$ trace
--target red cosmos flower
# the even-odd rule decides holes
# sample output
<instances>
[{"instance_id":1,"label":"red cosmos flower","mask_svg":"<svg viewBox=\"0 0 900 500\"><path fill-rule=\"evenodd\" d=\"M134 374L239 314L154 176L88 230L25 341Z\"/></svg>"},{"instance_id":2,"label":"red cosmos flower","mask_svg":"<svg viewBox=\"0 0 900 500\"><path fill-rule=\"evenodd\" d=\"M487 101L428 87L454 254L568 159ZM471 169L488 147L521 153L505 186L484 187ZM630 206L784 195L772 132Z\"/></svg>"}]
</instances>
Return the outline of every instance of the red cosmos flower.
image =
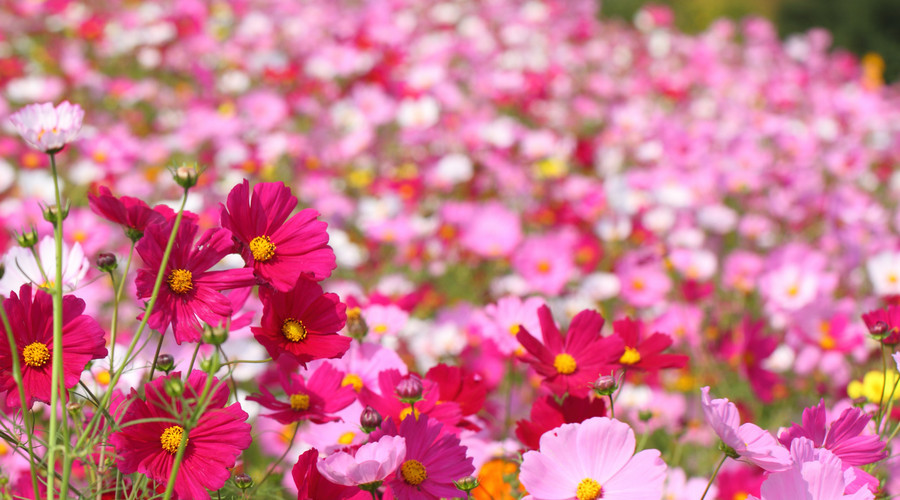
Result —
<instances>
[{"instance_id":1,"label":"red cosmos flower","mask_svg":"<svg viewBox=\"0 0 900 500\"><path fill-rule=\"evenodd\" d=\"M629 318L624 319L613 322L614 330L614 335L622 339L624 343L624 351L618 361L622 368L645 371L655 371L668 368L682 368L687 364L688 356L675 354L663 354L661 353L673 344L672 338L667 334L657 332L641 340L643 327L641 321L635 321Z\"/></svg>"},{"instance_id":2,"label":"red cosmos flower","mask_svg":"<svg viewBox=\"0 0 900 500\"><path fill-rule=\"evenodd\" d=\"M251 443L250 424L244 423L248 417L238 402L226 407L229 393L228 388L213 377L212 387L216 388L210 397L209 404L195 427L189 430L183 459L175 480L175 492L178 498L196 500L209 499L208 490L219 490L231 475L229 468L234 467L236 459ZM123 474L140 472L154 481L166 484L184 431L182 426L172 423L172 419L178 420L181 403L168 395L164 389L168 380L181 378L179 371L168 376L158 378L146 385L146 399L141 399L133 388L122 421L122 429L109 437L118 455L118 467ZM202 393L207 379L207 374L195 369L184 384L184 397L189 405L194 406ZM154 421L123 425L142 419L166 419L170 421Z\"/></svg>"},{"instance_id":3,"label":"red cosmos flower","mask_svg":"<svg viewBox=\"0 0 900 500\"><path fill-rule=\"evenodd\" d=\"M126 234L133 241L137 241L142 237L148 225L155 223L162 223L167 219L163 214L151 208L142 200L126 196L117 199L106 186L100 186L98 195L88 193L89 205L94 213L110 221L123 226Z\"/></svg>"},{"instance_id":4,"label":"red cosmos flower","mask_svg":"<svg viewBox=\"0 0 900 500\"><path fill-rule=\"evenodd\" d=\"M32 290L30 283L21 286L18 295L14 292L3 303L16 344L25 392L25 403L30 410L35 400L48 403L51 399L51 384L53 337L53 309L51 295L39 289ZM62 330L63 374L65 387L70 389L77 385L82 372L89 361L107 356L103 329L92 317L82 314L86 303L73 295L64 295L63 300L63 325ZM21 403L18 388L13 376L12 352L1 323L2 339L0 343L0 392L7 391L6 404L10 407L20 407Z\"/></svg>"},{"instance_id":5,"label":"red cosmos flower","mask_svg":"<svg viewBox=\"0 0 900 500\"><path fill-rule=\"evenodd\" d=\"M266 408L277 412L264 415L286 425L295 422L306 420L319 424L340 420L340 418L330 415L349 406L357 397L352 385L342 386L343 374L326 363L313 372L308 381L304 381L303 377L296 373L286 374L281 377L281 385L285 392L287 402L280 400L272 395L265 387L260 386L260 395L247 396L248 400L255 401Z\"/></svg>"},{"instance_id":6,"label":"red cosmos flower","mask_svg":"<svg viewBox=\"0 0 900 500\"><path fill-rule=\"evenodd\" d=\"M439 364L430 369L425 375L425 379L433 382L438 386L439 400L445 402L452 401L458 404L463 416L472 415L480 411L484 405L487 392L487 388L481 377L475 374L466 372L461 368L444 364Z\"/></svg>"},{"instance_id":7,"label":"red cosmos flower","mask_svg":"<svg viewBox=\"0 0 900 500\"><path fill-rule=\"evenodd\" d=\"M385 481L395 499L402 500L437 500L441 498L460 498L460 493L452 482L474 473L473 459L466 456L466 449L457 437L444 428L437 420L422 415L417 418L406 418L398 426L393 419L385 420L381 428L370 434L370 441L374 442L384 436L403 436L406 440L406 457L393 478Z\"/></svg>"},{"instance_id":8,"label":"red cosmos flower","mask_svg":"<svg viewBox=\"0 0 900 500\"><path fill-rule=\"evenodd\" d=\"M380 372L378 377L380 394L375 393L366 387L362 388L359 394L359 401L364 406L372 406L386 421L389 417L398 422L404 421L413 411L410 405L401 401L395 390L399 383L406 378L397 369L388 369ZM448 425L448 431L459 432L454 427L462 417L459 404L453 401L442 401L438 384L425 378L422 382L422 400L415 403L415 416L427 415Z\"/></svg>"},{"instance_id":9,"label":"red cosmos flower","mask_svg":"<svg viewBox=\"0 0 900 500\"><path fill-rule=\"evenodd\" d=\"M320 474L317 468L318 450L313 448L301 454L297 462L292 469L292 476L298 491L298 500L317 500L322 499L345 500L365 500L371 498L371 494L355 487L334 484Z\"/></svg>"},{"instance_id":10,"label":"red cosmos flower","mask_svg":"<svg viewBox=\"0 0 900 500\"><path fill-rule=\"evenodd\" d=\"M621 338L615 336L601 337L600 333L605 321L599 313L589 310L582 311L574 317L564 338L554 322L549 308L545 304L537 310L542 332L543 344L535 338L522 326L516 337L528 353L522 358L544 377L543 384L558 396L567 393L578 396L586 396L590 385L600 374L610 371L622 354L624 346Z\"/></svg>"},{"instance_id":11,"label":"red cosmos flower","mask_svg":"<svg viewBox=\"0 0 900 500\"><path fill-rule=\"evenodd\" d=\"M226 205L221 209L221 225L232 232L239 245L241 254L248 266L253 268L258 276L282 292L288 292L301 276L317 281L327 278L336 267L336 259L333 251L328 245L327 223L317 220L319 213L312 209L304 209L288 219L298 201L291 193L290 189L281 182L256 184L251 195L248 181L244 180L242 184L236 185L229 194Z\"/></svg>"},{"instance_id":12,"label":"red cosmos flower","mask_svg":"<svg viewBox=\"0 0 900 500\"><path fill-rule=\"evenodd\" d=\"M738 329L732 332L732 336L724 341L721 351L723 358L728 359L730 364L741 371L758 397L764 402L769 403L774 399L773 391L778 387L783 388L780 377L776 374L763 368L762 364L774 351L778 345L778 340L771 336L763 336L763 321L755 321L745 318Z\"/></svg>"},{"instance_id":13,"label":"red cosmos flower","mask_svg":"<svg viewBox=\"0 0 900 500\"><path fill-rule=\"evenodd\" d=\"M346 324L346 305L340 302L338 296L332 293L323 293L321 286L314 282L301 277L296 282L292 289L284 293L265 288L260 288L260 298L264 305L260 327L252 327L251 331L258 342L263 345L274 361L284 354L292 356L304 366L308 362L316 359L339 358L349 349L352 338L336 334Z\"/></svg>"},{"instance_id":14,"label":"red cosmos flower","mask_svg":"<svg viewBox=\"0 0 900 500\"><path fill-rule=\"evenodd\" d=\"M885 344L892 345L900 343L900 307L893 305L888 305L887 308L873 310L866 313L862 314L862 319L871 333L878 322L882 322L887 326L888 332L881 341Z\"/></svg>"},{"instance_id":15,"label":"red cosmos flower","mask_svg":"<svg viewBox=\"0 0 900 500\"><path fill-rule=\"evenodd\" d=\"M601 398L576 397L570 396L565 398L560 405L552 396L548 395L534 402L530 412L530 420L521 420L517 422L516 435L525 446L530 449L538 449L541 436L546 432L566 423L579 423L589 418L606 416L606 405Z\"/></svg>"},{"instance_id":16,"label":"red cosmos flower","mask_svg":"<svg viewBox=\"0 0 900 500\"><path fill-rule=\"evenodd\" d=\"M216 327L232 316L232 304L229 298L219 292L224 290L252 286L256 283L252 270L246 268L214 271L208 271L233 249L230 231L223 229L210 229L194 244L199 227L190 220L182 218L165 271L165 282L160 288L156 304L148 321L150 327L163 332L171 325L176 343L200 341L202 331L201 321ZM139 270L136 278L137 298L151 297L157 275L174 221L166 223L148 226L146 236L140 240L136 247L138 253L144 261L145 267Z\"/></svg>"}]
</instances>

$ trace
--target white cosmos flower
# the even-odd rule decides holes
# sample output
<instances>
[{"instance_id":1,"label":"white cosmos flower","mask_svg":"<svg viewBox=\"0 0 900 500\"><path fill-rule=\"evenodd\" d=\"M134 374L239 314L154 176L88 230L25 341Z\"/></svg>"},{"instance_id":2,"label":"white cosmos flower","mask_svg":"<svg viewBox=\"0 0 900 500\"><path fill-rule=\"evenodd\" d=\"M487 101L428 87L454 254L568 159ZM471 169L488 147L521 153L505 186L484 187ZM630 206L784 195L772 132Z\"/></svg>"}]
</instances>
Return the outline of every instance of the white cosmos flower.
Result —
<instances>
[{"instance_id":1,"label":"white cosmos flower","mask_svg":"<svg viewBox=\"0 0 900 500\"><path fill-rule=\"evenodd\" d=\"M38 243L37 250L44 273L29 248L13 247L4 255L2 262L5 268L5 272L0 280L0 294L8 297L11 292L18 292L22 284L31 283L46 290L52 286L55 273L55 263L56 255L54 237L46 236ZM76 241L71 248L64 242L63 247L63 270L62 277L64 292L72 292L85 276L91 266L80 244Z\"/></svg>"}]
</instances>

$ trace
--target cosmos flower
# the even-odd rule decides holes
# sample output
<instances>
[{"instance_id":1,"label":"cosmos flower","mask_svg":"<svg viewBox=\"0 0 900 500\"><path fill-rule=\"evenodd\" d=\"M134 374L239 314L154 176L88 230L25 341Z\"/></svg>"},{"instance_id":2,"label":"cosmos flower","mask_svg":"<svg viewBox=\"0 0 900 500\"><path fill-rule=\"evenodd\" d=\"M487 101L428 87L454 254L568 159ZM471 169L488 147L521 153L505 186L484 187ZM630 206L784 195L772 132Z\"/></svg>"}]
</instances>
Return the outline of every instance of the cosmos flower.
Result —
<instances>
[{"instance_id":1,"label":"cosmos flower","mask_svg":"<svg viewBox=\"0 0 900 500\"><path fill-rule=\"evenodd\" d=\"M662 495L667 466L661 459L659 450L650 449L634 454L636 443L633 430L626 423L604 417L594 417L579 423L565 424L544 434L541 438L539 451L529 451L524 454L519 479L532 500L544 500L567 499L590 500L619 498L633 500L659 500Z\"/></svg>"},{"instance_id":2,"label":"cosmos flower","mask_svg":"<svg viewBox=\"0 0 900 500\"><path fill-rule=\"evenodd\" d=\"M179 226L165 272L165 281L160 288L156 303L148 322L150 327L163 332L171 325L176 343L200 341L202 333L202 321L210 325L219 326L233 314L232 305L228 298L220 292L224 290L253 286L256 281L251 270L247 268L209 271L232 250L231 233L221 228L207 230L195 244L199 226L184 218ZM135 280L138 298L147 298L151 296L172 228L173 222L148 226L146 236L139 241L136 250L144 262L144 268L140 269Z\"/></svg>"},{"instance_id":3,"label":"cosmos flower","mask_svg":"<svg viewBox=\"0 0 900 500\"><path fill-rule=\"evenodd\" d=\"M240 251L248 267L252 267L258 276L282 292L288 292L301 276L317 281L327 278L336 266L336 257L328 244L327 223L317 220L318 212L312 209L304 209L290 216L299 201L282 182L256 184L251 194L248 180L233 188L221 210L221 223L224 228L229 229L240 246Z\"/></svg>"},{"instance_id":4,"label":"cosmos flower","mask_svg":"<svg viewBox=\"0 0 900 500\"><path fill-rule=\"evenodd\" d=\"M516 435L525 446L530 449L539 449L541 435L566 423L578 423L593 417L601 417L606 415L606 406L603 399L595 398L568 396L560 404L553 397L548 395L535 401L530 412L530 420L518 420L516 427Z\"/></svg>"},{"instance_id":5,"label":"cosmos flower","mask_svg":"<svg viewBox=\"0 0 900 500\"><path fill-rule=\"evenodd\" d=\"M646 371L655 371L668 368L682 368L687 364L688 356L675 354L663 354L662 352L672 345L673 341L670 335L657 332L642 339L642 322L626 318L614 322L614 334L621 338L625 344L624 351L618 361L624 368Z\"/></svg>"},{"instance_id":6,"label":"cosmos flower","mask_svg":"<svg viewBox=\"0 0 900 500\"><path fill-rule=\"evenodd\" d=\"M5 330L0 323L0 330L4 331L0 345L0 391L7 391L6 404L11 407L21 406L18 389L12 371L12 355L18 355L22 374L26 406L30 409L35 401L50 403L53 342L53 315L52 296L41 290L34 290L27 284L21 286L17 295L14 291L3 303L16 343L17 353L13 354L6 339ZM72 295L64 295L63 300L63 324L62 328L63 378L65 387L71 389L77 385L82 372L89 361L107 356L103 329L92 317L83 314L86 302Z\"/></svg>"},{"instance_id":7,"label":"cosmos flower","mask_svg":"<svg viewBox=\"0 0 900 500\"><path fill-rule=\"evenodd\" d=\"M327 364L322 364L305 382L302 376L296 373L283 374L280 381L287 401L277 398L264 386L260 386L260 394L247 397L248 400L257 402L266 408L276 412L264 415L284 424L306 420L319 424L339 420L334 414L350 405L357 398L352 386L341 386L343 374Z\"/></svg>"},{"instance_id":8,"label":"cosmos flower","mask_svg":"<svg viewBox=\"0 0 900 500\"><path fill-rule=\"evenodd\" d=\"M127 196L116 198L106 186L100 186L97 194L89 193L88 198L90 208L96 214L123 227L126 234L133 242L141 238L149 224L165 222L166 218L163 214L149 207L143 200Z\"/></svg>"},{"instance_id":9,"label":"cosmos flower","mask_svg":"<svg viewBox=\"0 0 900 500\"><path fill-rule=\"evenodd\" d=\"M246 423L248 416L237 402L226 407L229 393L226 385L213 378L211 387L216 388L209 397L209 404L194 428L185 431L184 427L171 421L182 418L173 410L177 403L164 389L168 380L181 378L181 372L174 372L168 376L155 379L146 385L144 399L133 388L122 421L121 430L111 435L110 440L118 455L117 464L123 474L142 473L155 482L164 484L168 481L176 453L184 433L189 432L181 465L176 475L174 491L180 499L205 500L210 498L208 490L216 491L221 488L230 477L237 458L251 443L250 424ZM203 391L208 378L206 373L195 369L184 383L184 396L188 404L195 406ZM168 419L153 421L142 421L145 419Z\"/></svg>"},{"instance_id":10,"label":"cosmos flower","mask_svg":"<svg viewBox=\"0 0 900 500\"><path fill-rule=\"evenodd\" d=\"M400 466L407 451L406 441L404 437L383 435L378 441L372 440L368 443L358 448L354 454L341 451L332 454L317 464L318 470L325 478L334 483L346 486L356 486L374 483L384 480Z\"/></svg>"},{"instance_id":11,"label":"cosmos flower","mask_svg":"<svg viewBox=\"0 0 900 500\"><path fill-rule=\"evenodd\" d=\"M54 108L52 103L33 104L27 106L10 116L10 121L16 128L21 137L31 146L41 151L52 153L57 152L76 138L81 128L84 115L84 110L78 105L64 101Z\"/></svg>"},{"instance_id":12,"label":"cosmos flower","mask_svg":"<svg viewBox=\"0 0 900 500\"><path fill-rule=\"evenodd\" d=\"M16 246L10 248L3 257L2 261L5 271L0 279L0 294L6 295L17 290L24 284L34 284L43 289L48 290L53 287L53 281L54 265L56 257L56 250L54 238L48 235L43 237L36 248L40 264L30 249ZM62 254L63 267L62 271L63 291L68 292L74 291L87 274L90 268L90 263L84 253L82 246L77 241L70 246L63 241Z\"/></svg>"},{"instance_id":13,"label":"cosmos flower","mask_svg":"<svg viewBox=\"0 0 900 500\"><path fill-rule=\"evenodd\" d=\"M359 500L370 498L370 494L355 487L350 487L334 483L320 473L317 466L319 453L315 447L301 454L297 462L292 469L292 477L298 492L297 500L312 500L325 499L341 500L350 499Z\"/></svg>"}]
</instances>

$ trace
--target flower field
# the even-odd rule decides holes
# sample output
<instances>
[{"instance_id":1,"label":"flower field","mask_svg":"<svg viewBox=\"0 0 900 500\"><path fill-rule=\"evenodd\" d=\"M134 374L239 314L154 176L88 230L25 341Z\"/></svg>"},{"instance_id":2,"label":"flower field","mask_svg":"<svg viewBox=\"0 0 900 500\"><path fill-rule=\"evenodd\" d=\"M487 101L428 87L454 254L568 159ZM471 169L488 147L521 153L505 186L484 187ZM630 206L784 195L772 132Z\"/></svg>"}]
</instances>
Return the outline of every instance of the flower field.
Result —
<instances>
[{"instance_id":1,"label":"flower field","mask_svg":"<svg viewBox=\"0 0 900 500\"><path fill-rule=\"evenodd\" d=\"M859 57L832 46L829 32L816 30L781 39L766 19L720 20L699 34L680 33L666 7L648 5L629 23L603 18L595 0L168 0L153 2L0 2L0 225L0 499L235 499L834 500L888 499L900 495L900 389L900 172L900 91L882 80L878 55Z\"/></svg>"}]
</instances>

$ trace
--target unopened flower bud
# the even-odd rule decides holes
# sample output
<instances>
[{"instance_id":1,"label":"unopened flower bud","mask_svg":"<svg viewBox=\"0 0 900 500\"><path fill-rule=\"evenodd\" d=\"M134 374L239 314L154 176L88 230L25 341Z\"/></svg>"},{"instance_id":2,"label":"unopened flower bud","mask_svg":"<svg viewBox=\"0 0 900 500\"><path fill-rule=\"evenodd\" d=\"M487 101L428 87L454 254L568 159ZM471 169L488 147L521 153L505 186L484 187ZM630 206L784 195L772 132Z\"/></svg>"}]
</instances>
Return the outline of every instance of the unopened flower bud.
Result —
<instances>
[{"instance_id":1,"label":"unopened flower bud","mask_svg":"<svg viewBox=\"0 0 900 500\"><path fill-rule=\"evenodd\" d=\"M361 341L368 332L368 326L361 314L361 309L358 307L347 308L346 315L347 313L346 330L347 335Z\"/></svg>"},{"instance_id":2,"label":"unopened flower bud","mask_svg":"<svg viewBox=\"0 0 900 500\"><path fill-rule=\"evenodd\" d=\"M468 493L478 487L479 481L473 476L467 476L453 482L458 490Z\"/></svg>"},{"instance_id":3,"label":"unopened flower bud","mask_svg":"<svg viewBox=\"0 0 900 500\"><path fill-rule=\"evenodd\" d=\"M99 269L104 272L111 272L117 268L117 260L115 255L111 253L100 253L96 259L96 264Z\"/></svg>"},{"instance_id":4,"label":"unopened flower bud","mask_svg":"<svg viewBox=\"0 0 900 500\"><path fill-rule=\"evenodd\" d=\"M648 422L653 416L653 415L652 411L646 410L641 410L638 414L639 419L643 422Z\"/></svg>"},{"instance_id":5,"label":"unopened flower bud","mask_svg":"<svg viewBox=\"0 0 900 500\"><path fill-rule=\"evenodd\" d=\"M402 402L409 403L409 404L414 403L422 399L423 386L421 380L417 377L411 376L399 382L396 388L396 392Z\"/></svg>"},{"instance_id":6,"label":"unopened flower bud","mask_svg":"<svg viewBox=\"0 0 900 500\"><path fill-rule=\"evenodd\" d=\"M215 374L219 368L218 358L214 355L213 357L201 360L200 367L202 371L211 375Z\"/></svg>"},{"instance_id":7,"label":"unopened flower bud","mask_svg":"<svg viewBox=\"0 0 900 500\"><path fill-rule=\"evenodd\" d=\"M185 189L189 189L197 184L199 177L199 172L196 164L185 164L174 169L173 176L176 183Z\"/></svg>"},{"instance_id":8,"label":"unopened flower bud","mask_svg":"<svg viewBox=\"0 0 900 500\"><path fill-rule=\"evenodd\" d=\"M890 326L886 322L882 321L878 321L871 326L870 330L869 328L870 333L874 338L879 339L883 338L890 333Z\"/></svg>"},{"instance_id":9,"label":"unopened flower bud","mask_svg":"<svg viewBox=\"0 0 900 500\"><path fill-rule=\"evenodd\" d=\"M173 377L165 380L164 387L165 392L171 397L176 398L182 395L184 391L184 385L182 380L178 377Z\"/></svg>"},{"instance_id":10,"label":"unopened flower bud","mask_svg":"<svg viewBox=\"0 0 900 500\"><path fill-rule=\"evenodd\" d=\"M361 414L360 421L361 426L364 432L370 433L381 426L382 421L382 417L375 409L370 406L366 406L366 407Z\"/></svg>"},{"instance_id":11,"label":"unopened flower bud","mask_svg":"<svg viewBox=\"0 0 900 500\"><path fill-rule=\"evenodd\" d=\"M81 405L75 402L71 402L66 405L67 412L68 411L70 415L77 416L81 411Z\"/></svg>"},{"instance_id":12,"label":"unopened flower bud","mask_svg":"<svg viewBox=\"0 0 900 500\"><path fill-rule=\"evenodd\" d=\"M854 406L859 407L863 407L868 403L868 399L866 397L862 396L861 397L855 398L851 400L851 402Z\"/></svg>"},{"instance_id":13,"label":"unopened flower bud","mask_svg":"<svg viewBox=\"0 0 900 500\"><path fill-rule=\"evenodd\" d=\"M65 220L69 212L69 206L67 202L65 206L62 210L61 214L57 213L60 211L56 205L49 206L43 207L43 218L55 226L60 215L62 220Z\"/></svg>"},{"instance_id":14,"label":"unopened flower bud","mask_svg":"<svg viewBox=\"0 0 900 500\"><path fill-rule=\"evenodd\" d=\"M16 240L19 245L24 248L32 248L37 244L38 240L38 235L36 229L32 227L31 231L24 233L16 235Z\"/></svg>"},{"instance_id":15,"label":"unopened flower bud","mask_svg":"<svg viewBox=\"0 0 900 500\"><path fill-rule=\"evenodd\" d=\"M605 376L600 376L593 384L593 389L599 396L608 396L614 393L617 388L617 383L615 377L607 375Z\"/></svg>"},{"instance_id":16,"label":"unopened flower bud","mask_svg":"<svg viewBox=\"0 0 900 500\"><path fill-rule=\"evenodd\" d=\"M174 366L174 359L172 355L166 354L160 354L157 358L155 363L156 369L164 372L167 374L171 371Z\"/></svg>"},{"instance_id":17,"label":"unopened flower bud","mask_svg":"<svg viewBox=\"0 0 900 500\"><path fill-rule=\"evenodd\" d=\"M228 329L220 326L211 326L207 324L204 327L201 339L202 339L203 343L213 345L220 345L228 339Z\"/></svg>"},{"instance_id":18,"label":"unopened flower bud","mask_svg":"<svg viewBox=\"0 0 900 500\"><path fill-rule=\"evenodd\" d=\"M240 490L245 490L253 486L253 481L252 477L247 474L238 474L233 477L235 483Z\"/></svg>"}]
</instances>

